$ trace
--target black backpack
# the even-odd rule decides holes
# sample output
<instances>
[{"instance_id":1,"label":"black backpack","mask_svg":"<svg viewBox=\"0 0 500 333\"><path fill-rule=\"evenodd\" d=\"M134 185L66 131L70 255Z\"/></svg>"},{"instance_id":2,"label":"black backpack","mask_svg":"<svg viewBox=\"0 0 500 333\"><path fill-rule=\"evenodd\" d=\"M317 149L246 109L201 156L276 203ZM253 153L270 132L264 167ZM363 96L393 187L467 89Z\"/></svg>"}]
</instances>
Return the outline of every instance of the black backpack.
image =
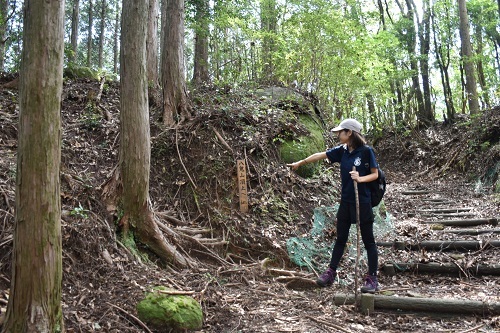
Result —
<instances>
[{"instance_id":1,"label":"black backpack","mask_svg":"<svg viewBox=\"0 0 500 333\"><path fill-rule=\"evenodd\" d=\"M371 182L366 184L370 190L371 194L371 203L372 207L379 205L381 201L386 190L386 180L385 173L378 166L378 178ZM368 170L370 174L369 162L370 158L369 151L369 146L364 145L366 146L362 153L362 159L364 165Z\"/></svg>"}]
</instances>

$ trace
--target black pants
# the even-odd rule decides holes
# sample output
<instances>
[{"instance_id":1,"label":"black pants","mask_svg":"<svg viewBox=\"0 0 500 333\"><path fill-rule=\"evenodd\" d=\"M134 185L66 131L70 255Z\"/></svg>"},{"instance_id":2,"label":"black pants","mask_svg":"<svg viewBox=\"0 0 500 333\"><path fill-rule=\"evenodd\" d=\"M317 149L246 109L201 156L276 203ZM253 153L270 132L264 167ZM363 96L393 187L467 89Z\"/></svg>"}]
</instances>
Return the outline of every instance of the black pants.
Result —
<instances>
[{"instance_id":1,"label":"black pants","mask_svg":"<svg viewBox=\"0 0 500 333\"><path fill-rule=\"evenodd\" d=\"M347 203L341 202L337 215L337 236L333 250L330 265L333 270L336 270L342 257L348 238L351 224L356 224L356 203ZM367 252L368 264L368 271L369 275L376 275L378 268L378 252L373 233L373 226L374 218L371 204L360 204L360 231L363 243Z\"/></svg>"}]
</instances>

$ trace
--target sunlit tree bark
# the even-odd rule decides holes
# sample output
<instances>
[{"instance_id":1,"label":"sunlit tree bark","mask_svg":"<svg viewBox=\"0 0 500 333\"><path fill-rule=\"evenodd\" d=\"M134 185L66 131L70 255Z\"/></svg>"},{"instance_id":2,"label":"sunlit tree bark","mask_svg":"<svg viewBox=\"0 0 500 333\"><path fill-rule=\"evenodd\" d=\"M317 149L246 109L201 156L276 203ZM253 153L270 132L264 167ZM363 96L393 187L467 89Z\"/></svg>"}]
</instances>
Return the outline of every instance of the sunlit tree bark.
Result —
<instances>
[{"instance_id":1,"label":"sunlit tree bark","mask_svg":"<svg viewBox=\"0 0 500 333\"><path fill-rule=\"evenodd\" d=\"M475 114L479 112L479 104L477 90L477 86L474 67L472 47L471 45L469 27L469 22L466 4L466 0L458 0L460 21L460 37L461 41L462 59L465 73L466 83L465 81L466 98L468 102L469 110L470 114Z\"/></svg>"}]
</instances>

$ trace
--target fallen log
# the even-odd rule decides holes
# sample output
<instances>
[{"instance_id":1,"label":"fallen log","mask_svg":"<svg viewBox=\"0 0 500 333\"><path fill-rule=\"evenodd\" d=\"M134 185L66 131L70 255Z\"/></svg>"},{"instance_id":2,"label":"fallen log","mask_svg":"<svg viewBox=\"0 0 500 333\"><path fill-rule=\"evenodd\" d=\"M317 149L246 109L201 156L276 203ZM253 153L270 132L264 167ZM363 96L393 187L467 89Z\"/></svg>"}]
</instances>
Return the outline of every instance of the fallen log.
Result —
<instances>
[{"instance_id":1,"label":"fallen log","mask_svg":"<svg viewBox=\"0 0 500 333\"><path fill-rule=\"evenodd\" d=\"M451 233L459 235L477 235L490 233L495 234L500 234L500 229L462 229L458 230L442 230L438 232L445 233Z\"/></svg>"},{"instance_id":2,"label":"fallen log","mask_svg":"<svg viewBox=\"0 0 500 333\"><path fill-rule=\"evenodd\" d=\"M386 247L390 247L397 250L418 250L422 249L433 250L447 251L452 250L479 250L488 245L496 248L500 248L500 241L496 240L487 241L483 242L475 241L469 241L458 240L454 241L424 241L417 243L411 243L402 241L386 242L377 242L377 246Z\"/></svg>"},{"instance_id":3,"label":"fallen log","mask_svg":"<svg viewBox=\"0 0 500 333\"><path fill-rule=\"evenodd\" d=\"M494 226L498 224L498 219L496 218L484 218L480 219L472 219L450 220L442 220L426 221L422 221L419 223L426 224L441 224L447 226L457 226L462 227L473 226L490 224Z\"/></svg>"},{"instance_id":4,"label":"fallen log","mask_svg":"<svg viewBox=\"0 0 500 333\"><path fill-rule=\"evenodd\" d=\"M477 265L467 268L460 267L455 264L449 263L444 264L438 263L393 263L386 265L382 268L383 272L389 275L393 275L396 272L403 272L410 271L414 273L448 274L455 275L460 275L465 272L472 275L493 275L497 276L500 275L500 265Z\"/></svg>"},{"instance_id":5,"label":"fallen log","mask_svg":"<svg viewBox=\"0 0 500 333\"><path fill-rule=\"evenodd\" d=\"M369 307L370 298L373 298L373 309L380 309L401 311L427 312L431 312L461 314L496 315L500 314L500 303L454 299L432 298L403 297L376 295L362 294L362 296L358 298L358 302L364 303L364 306ZM334 299L335 305L351 305L355 303L355 298L353 294L335 294ZM368 301L362 302L360 298L367 297Z\"/></svg>"}]
</instances>

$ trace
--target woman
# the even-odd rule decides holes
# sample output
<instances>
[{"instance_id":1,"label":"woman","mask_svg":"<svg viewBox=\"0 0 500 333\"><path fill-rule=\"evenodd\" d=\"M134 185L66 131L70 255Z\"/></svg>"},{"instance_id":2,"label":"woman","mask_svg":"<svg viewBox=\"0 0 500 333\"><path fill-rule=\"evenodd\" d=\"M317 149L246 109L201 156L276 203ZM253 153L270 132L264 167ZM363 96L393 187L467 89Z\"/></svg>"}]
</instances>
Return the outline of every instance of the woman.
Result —
<instances>
[{"instance_id":1,"label":"woman","mask_svg":"<svg viewBox=\"0 0 500 333\"><path fill-rule=\"evenodd\" d=\"M340 205L337 215L337 235L329 267L317 280L317 284L322 287L331 286L336 278L336 271L344 251L348 238L351 224L356 224L356 202L354 186L354 181L357 182L359 202L360 231L367 254L368 260L368 274L365 279L365 285L361 288L362 292L374 293L380 289L377 278L378 264L378 252L373 233L373 226L374 218L371 203L370 189L364 184L378 179L377 162L373 151L370 147L365 146L366 142L361 133L362 126L356 119L346 119L331 131L337 135L341 145L323 152L318 152L300 161L287 165L294 170L303 165L326 159L333 163L340 162L342 188ZM362 161L363 152L368 150L369 154L363 153L369 156L369 161ZM353 172L353 166L357 168Z\"/></svg>"}]
</instances>

